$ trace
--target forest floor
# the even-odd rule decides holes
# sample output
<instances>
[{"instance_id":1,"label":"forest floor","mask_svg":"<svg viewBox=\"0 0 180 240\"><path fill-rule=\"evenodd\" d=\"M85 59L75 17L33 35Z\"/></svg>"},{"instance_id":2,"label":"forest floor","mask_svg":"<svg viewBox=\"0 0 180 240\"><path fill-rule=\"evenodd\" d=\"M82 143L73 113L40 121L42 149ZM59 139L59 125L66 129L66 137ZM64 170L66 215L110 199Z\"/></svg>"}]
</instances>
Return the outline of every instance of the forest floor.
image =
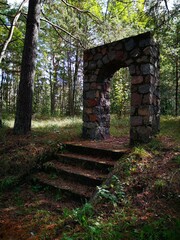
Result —
<instances>
[{"instance_id":1,"label":"forest floor","mask_svg":"<svg viewBox=\"0 0 180 240\"><path fill-rule=\"evenodd\" d=\"M10 122L1 130L0 147L0 239L5 240L38 240L42 239L61 240L89 240L93 239L98 240L104 239L113 240L144 240L172 240L179 239L180 233L180 118L168 117L170 118L162 118L161 125L161 133L149 144L134 147L125 157L118 162L110 180L108 185L104 185L99 188L96 198L92 202L88 202L83 205L68 195L30 182L28 176L30 176L34 169L38 168L41 161L46 161L46 158L54 154L64 141L79 141L81 130L81 119L76 119L60 120L56 119L44 120L42 126L34 124L31 135L23 136L14 136ZM113 139L123 139L127 144L128 128L127 120L124 121L115 119L112 123L111 131L114 136L118 131L121 132L121 136L117 135ZM36 121L40 124L40 120Z\"/></svg>"}]
</instances>

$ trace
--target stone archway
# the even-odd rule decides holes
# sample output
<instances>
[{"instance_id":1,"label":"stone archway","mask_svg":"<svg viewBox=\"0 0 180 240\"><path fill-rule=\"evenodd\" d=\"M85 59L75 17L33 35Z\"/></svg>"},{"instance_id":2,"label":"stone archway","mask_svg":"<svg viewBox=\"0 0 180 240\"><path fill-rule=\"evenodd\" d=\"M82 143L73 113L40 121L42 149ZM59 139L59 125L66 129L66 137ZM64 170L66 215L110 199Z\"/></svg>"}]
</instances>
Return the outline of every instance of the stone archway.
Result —
<instances>
[{"instance_id":1,"label":"stone archway","mask_svg":"<svg viewBox=\"0 0 180 240\"><path fill-rule=\"evenodd\" d=\"M130 144L149 142L154 134L156 134L159 130L160 107L159 84L159 51L158 46L154 41L150 32L146 33L142 34L86 50L84 53L84 77L83 100L83 138L86 139L96 140L105 139L110 136L109 127L110 129L110 80L114 73L121 68L128 67L132 78L131 83L131 104L130 127Z\"/></svg>"}]
</instances>

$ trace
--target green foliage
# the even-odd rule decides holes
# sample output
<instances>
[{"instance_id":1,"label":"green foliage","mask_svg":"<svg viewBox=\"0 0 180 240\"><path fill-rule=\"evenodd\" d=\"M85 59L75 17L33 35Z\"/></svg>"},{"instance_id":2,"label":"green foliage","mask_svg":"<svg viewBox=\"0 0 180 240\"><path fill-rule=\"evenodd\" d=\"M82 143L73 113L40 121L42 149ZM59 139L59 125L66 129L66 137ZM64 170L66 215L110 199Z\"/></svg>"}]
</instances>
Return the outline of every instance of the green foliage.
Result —
<instances>
[{"instance_id":1,"label":"green foliage","mask_svg":"<svg viewBox=\"0 0 180 240\"><path fill-rule=\"evenodd\" d=\"M141 230L137 230L137 232L133 235L134 239L143 240L177 240L179 239L180 231L180 221L178 220L177 220L170 222L166 218L162 218L162 219L157 220L143 226Z\"/></svg>"},{"instance_id":2,"label":"green foliage","mask_svg":"<svg viewBox=\"0 0 180 240\"><path fill-rule=\"evenodd\" d=\"M8 176L4 177L4 178L0 180L0 191L6 190L14 186L18 183L18 178L14 176Z\"/></svg>"},{"instance_id":3,"label":"green foliage","mask_svg":"<svg viewBox=\"0 0 180 240\"><path fill-rule=\"evenodd\" d=\"M121 117L125 115L128 115L130 110L130 77L128 72L127 69L120 69L119 71L115 73L112 79L111 89L112 87L111 94L111 112L115 114L117 114L117 116Z\"/></svg>"},{"instance_id":4,"label":"green foliage","mask_svg":"<svg viewBox=\"0 0 180 240\"><path fill-rule=\"evenodd\" d=\"M111 179L109 184L107 185L98 186L97 189L97 200L98 198L102 201L107 201L113 204L114 207L117 206L118 203L122 203L125 198L125 194L124 189L121 182L120 182L119 178L115 175L113 175Z\"/></svg>"},{"instance_id":5,"label":"green foliage","mask_svg":"<svg viewBox=\"0 0 180 240\"><path fill-rule=\"evenodd\" d=\"M129 117L127 116L120 117L120 116L113 114L111 116L111 121L110 132L112 136L116 136L118 137L123 136L127 136L129 133L130 124L129 121Z\"/></svg>"},{"instance_id":6,"label":"green foliage","mask_svg":"<svg viewBox=\"0 0 180 240\"><path fill-rule=\"evenodd\" d=\"M180 164L180 154L176 155L173 159L173 161L175 161L179 166Z\"/></svg>"},{"instance_id":7,"label":"green foliage","mask_svg":"<svg viewBox=\"0 0 180 240\"><path fill-rule=\"evenodd\" d=\"M145 158L152 157L150 153L146 151L143 147L139 146L141 147L135 147L132 152L133 153L131 154L136 156L136 158L141 158L141 159Z\"/></svg>"},{"instance_id":8,"label":"green foliage","mask_svg":"<svg viewBox=\"0 0 180 240\"><path fill-rule=\"evenodd\" d=\"M93 206L89 203L85 203L82 208L78 208L74 210L73 211L73 216L79 223L81 225L84 227L87 227L88 225L88 219L93 216L94 212Z\"/></svg>"},{"instance_id":9,"label":"green foliage","mask_svg":"<svg viewBox=\"0 0 180 240\"><path fill-rule=\"evenodd\" d=\"M180 117L166 116L162 116L161 119L161 124L160 135L162 135L173 138L174 139L179 143L180 143Z\"/></svg>"}]
</instances>

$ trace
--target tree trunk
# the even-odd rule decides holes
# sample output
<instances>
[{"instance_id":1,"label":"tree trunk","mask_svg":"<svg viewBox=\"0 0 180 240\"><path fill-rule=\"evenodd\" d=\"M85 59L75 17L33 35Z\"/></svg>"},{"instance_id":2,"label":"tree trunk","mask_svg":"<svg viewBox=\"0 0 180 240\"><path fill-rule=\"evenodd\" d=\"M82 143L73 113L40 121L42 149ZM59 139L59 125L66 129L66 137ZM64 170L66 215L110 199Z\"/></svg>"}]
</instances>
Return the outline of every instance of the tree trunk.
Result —
<instances>
[{"instance_id":1,"label":"tree trunk","mask_svg":"<svg viewBox=\"0 0 180 240\"><path fill-rule=\"evenodd\" d=\"M33 86L35 74L35 68L36 52L38 37L39 26L40 22L41 0L30 0L29 3L28 13L26 27L26 32L23 52L21 68L21 71L19 87L17 102L16 114L14 128L14 134L27 134L31 129L32 108Z\"/></svg>"},{"instance_id":2,"label":"tree trunk","mask_svg":"<svg viewBox=\"0 0 180 240\"><path fill-rule=\"evenodd\" d=\"M178 94L179 90L179 55L177 54L175 62L176 73L175 71L176 78L176 82L175 93L175 115L178 116L178 110L179 110L178 108L179 104L178 99L179 101L178 97L179 99L179 92ZM177 47L179 43L179 36L178 25L176 30L177 38Z\"/></svg>"},{"instance_id":3,"label":"tree trunk","mask_svg":"<svg viewBox=\"0 0 180 240\"><path fill-rule=\"evenodd\" d=\"M73 108L72 89L72 65L71 54L70 50L67 54L67 58L68 64L67 62L68 68L68 107L66 112L68 116L72 116Z\"/></svg>"},{"instance_id":4,"label":"tree trunk","mask_svg":"<svg viewBox=\"0 0 180 240\"><path fill-rule=\"evenodd\" d=\"M0 127L1 129L3 124L2 123L2 116L3 102L3 88L4 74L3 70L2 69L2 74L0 86Z\"/></svg>"},{"instance_id":5,"label":"tree trunk","mask_svg":"<svg viewBox=\"0 0 180 240\"><path fill-rule=\"evenodd\" d=\"M75 63L75 69L73 79L73 91L72 96L73 94L72 98L72 102L73 106L72 113L73 117L75 114L76 103L75 99L76 87L77 80L78 78L79 62L79 51L78 46L76 50Z\"/></svg>"}]
</instances>

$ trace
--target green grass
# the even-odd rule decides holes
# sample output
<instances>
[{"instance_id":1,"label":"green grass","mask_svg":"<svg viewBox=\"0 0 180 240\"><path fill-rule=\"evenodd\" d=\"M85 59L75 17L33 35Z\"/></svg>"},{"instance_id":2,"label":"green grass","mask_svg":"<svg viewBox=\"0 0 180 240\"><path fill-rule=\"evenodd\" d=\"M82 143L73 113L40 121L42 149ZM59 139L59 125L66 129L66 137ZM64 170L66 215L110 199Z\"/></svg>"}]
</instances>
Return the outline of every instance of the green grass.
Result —
<instances>
[{"instance_id":1,"label":"green grass","mask_svg":"<svg viewBox=\"0 0 180 240\"><path fill-rule=\"evenodd\" d=\"M130 128L129 117L125 116L121 118L120 118L116 115L112 115L111 117L111 121L110 132L112 136L117 137L124 136L128 136L129 134Z\"/></svg>"},{"instance_id":2,"label":"green grass","mask_svg":"<svg viewBox=\"0 0 180 240\"><path fill-rule=\"evenodd\" d=\"M160 135L161 135L173 138L176 141L180 143L180 115L179 117L167 116L161 116L160 131Z\"/></svg>"}]
</instances>

